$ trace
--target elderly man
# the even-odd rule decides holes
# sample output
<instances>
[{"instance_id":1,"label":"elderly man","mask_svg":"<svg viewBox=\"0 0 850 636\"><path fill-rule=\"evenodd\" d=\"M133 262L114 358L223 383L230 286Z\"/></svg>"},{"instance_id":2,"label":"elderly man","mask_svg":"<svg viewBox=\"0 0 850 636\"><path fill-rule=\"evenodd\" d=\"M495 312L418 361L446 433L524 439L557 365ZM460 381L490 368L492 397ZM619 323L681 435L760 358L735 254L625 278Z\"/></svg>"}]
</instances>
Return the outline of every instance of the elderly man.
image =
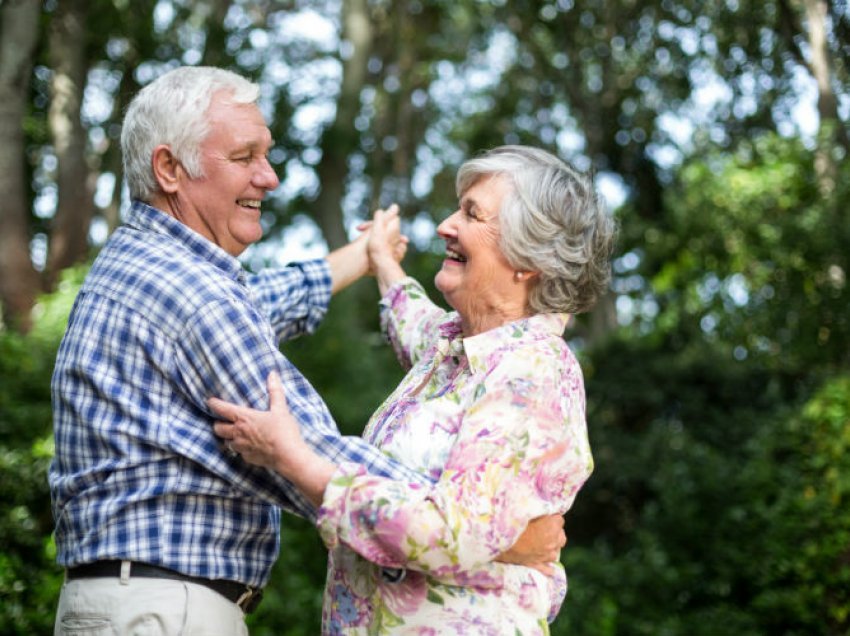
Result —
<instances>
[{"instance_id":1,"label":"elderly man","mask_svg":"<svg viewBox=\"0 0 850 636\"><path fill-rule=\"evenodd\" d=\"M269 471L251 466L216 440L206 399L213 395L258 408L267 408L266 377L275 369L286 384L289 404L312 447L333 462L359 462L375 473L422 484L426 478L394 462L358 437L341 437L322 399L278 349L277 342L314 330L325 314L330 295L367 272L365 241L359 239L321 259L247 276L235 257L262 236L260 202L280 183L266 157L274 142L256 103L260 89L239 75L216 68L185 67L167 73L140 91L127 110L121 139L125 173L133 202L125 225L115 232L98 256L78 295L58 355L52 384L56 454L49 476L56 526L57 561L67 570L57 613L55 633L137 633L155 625L155 633L247 634L243 615L255 608L278 552L280 507L312 520L316 511L288 482ZM535 540L525 557L530 562L551 559L552 540Z\"/></svg>"}]
</instances>

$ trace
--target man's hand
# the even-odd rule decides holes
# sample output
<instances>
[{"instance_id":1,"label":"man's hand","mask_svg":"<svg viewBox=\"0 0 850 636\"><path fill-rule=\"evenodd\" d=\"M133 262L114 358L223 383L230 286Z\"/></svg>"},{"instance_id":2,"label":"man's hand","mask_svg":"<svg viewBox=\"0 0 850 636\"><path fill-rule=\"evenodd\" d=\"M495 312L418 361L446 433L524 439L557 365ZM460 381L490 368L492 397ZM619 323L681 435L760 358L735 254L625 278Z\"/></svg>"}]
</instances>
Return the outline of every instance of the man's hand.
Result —
<instances>
[{"instance_id":1,"label":"man's hand","mask_svg":"<svg viewBox=\"0 0 850 636\"><path fill-rule=\"evenodd\" d=\"M526 529L513 546L498 556L495 560L500 562L521 565L534 568L549 577L554 573L552 563L559 560L561 549L567 544L567 539L564 529L564 519L562 515L555 514L531 520Z\"/></svg>"}]
</instances>

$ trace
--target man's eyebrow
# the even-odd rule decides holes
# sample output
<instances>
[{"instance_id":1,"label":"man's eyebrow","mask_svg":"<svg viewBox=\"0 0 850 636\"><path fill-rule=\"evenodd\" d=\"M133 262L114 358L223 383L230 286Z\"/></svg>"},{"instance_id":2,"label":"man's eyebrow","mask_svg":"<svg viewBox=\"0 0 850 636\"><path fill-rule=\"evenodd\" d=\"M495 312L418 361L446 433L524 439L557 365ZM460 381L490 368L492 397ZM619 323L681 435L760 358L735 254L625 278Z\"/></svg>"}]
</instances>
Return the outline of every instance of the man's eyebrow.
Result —
<instances>
[{"instance_id":1,"label":"man's eyebrow","mask_svg":"<svg viewBox=\"0 0 850 636\"><path fill-rule=\"evenodd\" d=\"M248 140L241 144L239 146L234 152L240 152L245 150L249 150L253 152L261 148L267 148L266 153L267 152L274 148L276 144L272 138L267 145L265 142L259 142L252 140L248 141Z\"/></svg>"}]
</instances>

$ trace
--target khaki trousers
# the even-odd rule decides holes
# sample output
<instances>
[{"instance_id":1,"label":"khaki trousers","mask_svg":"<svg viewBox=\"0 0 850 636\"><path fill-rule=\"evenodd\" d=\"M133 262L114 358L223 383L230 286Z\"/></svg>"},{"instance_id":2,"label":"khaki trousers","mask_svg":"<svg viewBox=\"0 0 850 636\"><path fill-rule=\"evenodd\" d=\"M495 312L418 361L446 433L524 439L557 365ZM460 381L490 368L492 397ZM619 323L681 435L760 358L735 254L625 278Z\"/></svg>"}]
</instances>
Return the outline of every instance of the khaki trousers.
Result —
<instances>
[{"instance_id":1,"label":"khaki trousers","mask_svg":"<svg viewBox=\"0 0 850 636\"><path fill-rule=\"evenodd\" d=\"M124 580L117 578L90 578L66 580L61 590L53 636L249 636L241 609L235 604L211 589L198 584L176 580L134 577Z\"/></svg>"}]
</instances>

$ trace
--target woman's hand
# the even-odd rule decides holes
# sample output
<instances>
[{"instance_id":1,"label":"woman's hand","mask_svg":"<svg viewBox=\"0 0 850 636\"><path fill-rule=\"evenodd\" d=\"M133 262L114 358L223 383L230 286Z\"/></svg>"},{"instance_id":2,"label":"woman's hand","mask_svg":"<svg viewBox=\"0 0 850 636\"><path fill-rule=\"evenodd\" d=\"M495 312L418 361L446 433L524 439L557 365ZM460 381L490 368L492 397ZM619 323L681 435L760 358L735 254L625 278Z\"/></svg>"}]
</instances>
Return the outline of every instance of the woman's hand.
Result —
<instances>
[{"instance_id":1,"label":"woman's hand","mask_svg":"<svg viewBox=\"0 0 850 636\"><path fill-rule=\"evenodd\" d=\"M377 210L370 225L367 246L370 272L376 276L382 297L392 284L407 276L399 264L407 251L408 238L400 232L400 218L398 214L398 206L394 204L389 207L387 211Z\"/></svg>"},{"instance_id":2,"label":"woman's hand","mask_svg":"<svg viewBox=\"0 0 850 636\"><path fill-rule=\"evenodd\" d=\"M521 565L534 568L550 577L554 571L551 563L559 560L561 549L567 544L567 539L564 529L564 517L558 514L554 514L530 520L526 529L513 546L496 557L495 561Z\"/></svg>"},{"instance_id":3,"label":"woman's hand","mask_svg":"<svg viewBox=\"0 0 850 636\"><path fill-rule=\"evenodd\" d=\"M277 373L273 372L268 375L269 411L262 411L212 398L208 402L209 407L224 419L214 423L215 434L226 441L227 447L240 455L248 462L274 470L290 480L316 505L320 505L328 482L335 471L336 466L316 454L303 440L298 424L287 407L283 386Z\"/></svg>"},{"instance_id":4,"label":"woman's hand","mask_svg":"<svg viewBox=\"0 0 850 636\"><path fill-rule=\"evenodd\" d=\"M385 267L401 261L406 253L408 242L408 238L400 232L400 220L398 204L393 204L386 210L376 210L370 223L371 229L368 237L367 252L372 271L376 272L381 267Z\"/></svg>"},{"instance_id":5,"label":"woman's hand","mask_svg":"<svg viewBox=\"0 0 850 636\"><path fill-rule=\"evenodd\" d=\"M326 258L331 273L331 293L336 294L366 274L376 275L375 267L371 261L368 246L374 221L367 221L358 225L357 229L364 233L347 244L330 252ZM398 206L393 205L385 212L379 209L381 222L381 231L395 220L395 229L390 228L386 240L389 251L388 263L395 266L405 256L408 240L406 236L400 234L400 223L398 219Z\"/></svg>"}]
</instances>

